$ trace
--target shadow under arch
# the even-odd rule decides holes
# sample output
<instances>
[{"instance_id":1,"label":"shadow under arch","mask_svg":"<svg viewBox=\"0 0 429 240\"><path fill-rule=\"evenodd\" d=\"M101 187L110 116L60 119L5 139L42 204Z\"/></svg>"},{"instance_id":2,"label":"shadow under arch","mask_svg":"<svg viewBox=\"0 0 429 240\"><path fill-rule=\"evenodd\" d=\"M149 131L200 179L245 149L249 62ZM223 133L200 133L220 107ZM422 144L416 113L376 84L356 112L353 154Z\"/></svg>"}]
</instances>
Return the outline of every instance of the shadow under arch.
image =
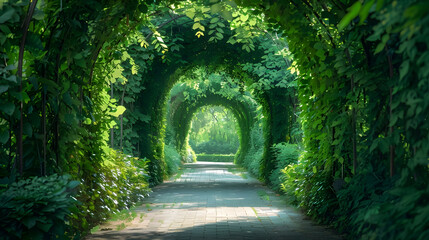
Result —
<instances>
[{"instance_id":1,"label":"shadow under arch","mask_svg":"<svg viewBox=\"0 0 429 240\"><path fill-rule=\"evenodd\" d=\"M216 105L225 107L232 112L238 123L238 134L240 145L238 150L235 156L234 163L238 164L242 164L245 157L247 155L250 148L250 131L254 123L255 111L256 107L242 97L230 99L218 93L211 92L205 94L205 96L192 101L188 100L179 103L175 109L170 113L171 117L171 123L174 133L174 138L176 147L180 153L186 152L188 138L187 139L192 119L196 111L202 107L210 105Z\"/></svg>"}]
</instances>

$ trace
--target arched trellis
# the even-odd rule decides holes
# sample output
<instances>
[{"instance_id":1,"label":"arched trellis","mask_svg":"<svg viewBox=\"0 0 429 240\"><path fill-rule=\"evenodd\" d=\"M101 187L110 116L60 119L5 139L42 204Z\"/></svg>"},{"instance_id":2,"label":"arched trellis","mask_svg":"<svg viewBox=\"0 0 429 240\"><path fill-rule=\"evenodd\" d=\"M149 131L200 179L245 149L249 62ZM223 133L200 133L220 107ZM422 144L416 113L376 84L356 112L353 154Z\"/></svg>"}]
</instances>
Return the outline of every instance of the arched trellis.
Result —
<instances>
[{"instance_id":1,"label":"arched trellis","mask_svg":"<svg viewBox=\"0 0 429 240\"><path fill-rule=\"evenodd\" d=\"M255 106L241 98L229 99L226 97L214 92L206 93L203 97L193 100L187 100L180 102L176 108L171 113L171 123L174 130L174 137L177 149L181 152L186 151L187 143L187 138L191 124L191 121L195 112L203 106L212 105L217 105L225 107L231 111L238 122L240 146L236 154L234 162L238 164L243 163L244 158L250 148L250 131L254 123L255 113L254 115Z\"/></svg>"},{"instance_id":2,"label":"arched trellis","mask_svg":"<svg viewBox=\"0 0 429 240\"><path fill-rule=\"evenodd\" d=\"M151 70L145 75L145 90L140 94L136 104L140 112L151 117L150 123L140 122L136 124L135 129L138 129L138 133L140 137L140 156L150 158L149 170L151 177L151 181L155 184L161 182L165 176L164 150L163 152L164 145L163 141L165 134L165 111L168 95L172 87L184 73L191 71L196 67L203 67L210 72L222 71L228 74L241 84L246 85L257 81L257 77L250 75L241 69L240 64L261 62L261 58L264 54L263 50L258 48L258 42L255 40L256 50L250 53L242 49L240 45L230 45L226 40L232 33L228 30L225 31L225 39L217 42L209 42L203 39L195 38L195 35L190 26L184 28L170 27L173 34L177 34L181 36L186 44L176 55L176 59L173 58L169 64L162 63L162 59L155 59L151 66ZM270 148L272 144L280 142L286 139L288 121L276 121L283 124L272 124L273 119L272 112L289 112L288 107L289 103L287 99L280 105L273 102L272 96L276 90L278 95L282 90L287 94L284 88L274 88L271 90L259 92L255 98L262 106L266 118L265 129L265 145L264 156L261 163L261 175L268 181L268 177L275 165ZM272 137L273 133L279 137Z\"/></svg>"}]
</instances>

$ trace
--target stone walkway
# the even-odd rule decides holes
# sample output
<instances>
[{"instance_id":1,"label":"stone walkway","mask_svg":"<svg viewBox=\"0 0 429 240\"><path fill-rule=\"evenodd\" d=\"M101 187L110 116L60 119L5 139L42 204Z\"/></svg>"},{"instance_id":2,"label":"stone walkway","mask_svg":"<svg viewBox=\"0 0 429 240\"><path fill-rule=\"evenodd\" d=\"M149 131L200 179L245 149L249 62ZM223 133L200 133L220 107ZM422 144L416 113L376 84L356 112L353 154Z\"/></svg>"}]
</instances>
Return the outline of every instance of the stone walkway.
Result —
<instances>
[{"instance_id":1,"label":"stone walkway","mask_svg":"<svg viewBox=\"0 0 429 240\"><path fill-rule=\"evenodd\" d=\"M137 217L128 227L120 231L100 231L90 236L89 239L215 239L303 239L307 240L316 239L342 239L327 228L314 224L295 209L287 206L281 198L253 178L248 177L243 173L238 171L234 164L225 163L197 162L199 163L186 164L184 171L180 178L166 182L154 188L150 197L146 199L146 203L137 209Z\"/></svg>"}]
</instances>

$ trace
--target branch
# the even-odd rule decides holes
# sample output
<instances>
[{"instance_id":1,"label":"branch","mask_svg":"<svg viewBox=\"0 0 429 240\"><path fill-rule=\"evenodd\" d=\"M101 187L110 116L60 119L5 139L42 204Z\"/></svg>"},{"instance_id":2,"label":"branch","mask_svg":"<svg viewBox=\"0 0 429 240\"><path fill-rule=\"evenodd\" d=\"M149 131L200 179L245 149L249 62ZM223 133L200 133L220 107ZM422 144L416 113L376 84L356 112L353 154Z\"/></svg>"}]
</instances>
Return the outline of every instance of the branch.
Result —
<instances>
[{"instance_id":1,"label":"branch","mask_svg":"<svg viewBox=\"0 0 429 240\"><path fill-rule=\"evenodd\" d=\"M22 25L23 31L23 36L21 40L19 52L18 65L17 75L20 82L20 85L19 90L21 93L22 89L22 73L24 53L26 39L28 32L29 25L31 21L37 2L37 0L33 0L30 6L26 17ZM23 171L23 101L21 98L20 107L20 123L19 128L20 130L18 139L17 144L18 144L19 164L20 164L19 168L19 172L22 177Z\"/></svg>"}]
</instances>

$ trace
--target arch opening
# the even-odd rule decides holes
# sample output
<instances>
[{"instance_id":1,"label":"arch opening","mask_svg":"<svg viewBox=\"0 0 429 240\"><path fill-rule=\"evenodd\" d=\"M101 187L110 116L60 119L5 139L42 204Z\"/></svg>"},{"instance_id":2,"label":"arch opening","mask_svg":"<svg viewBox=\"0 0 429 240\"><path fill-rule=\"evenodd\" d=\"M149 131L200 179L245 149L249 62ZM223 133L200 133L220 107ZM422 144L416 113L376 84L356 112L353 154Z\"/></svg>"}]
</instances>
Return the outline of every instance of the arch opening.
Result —
<instances>
[{"instance_id":1,"label":"arch opening","mask_svg":"<svg viewBox=\"0 0 429 240\"><path fill-rule=\"evenodd\" d=\"M197 160L196 159L188 143L192 120L198 110L207 106L217 106L228 110L236 121L239 146L234 158L235 163L241 164L248 152L250 144L250 131L254 124L255 110L257 105L249 93L241 94L237 85L222 78L212 78L221 75L215 74L210 74L207 81L191 81L177 84L172 88L167 108L167 118L166 143L174 145L182 156L183 161L188 162Z\"/></svg>"},{"instance_id":2,"label":"arch opening","mask_svg":"<svg viewBox=\"0 0 429 240\"><path fill-rule=\"evenodd\" d=\"M188 144L193 149L197 156L197 160L200 154L212 154L235 155L240 145L239 142L237 121L231 111L227 108L219 106L205 106L196 111L193 118L192 118L190 130L188 134Z\"/></svg>"}]
</instances>

